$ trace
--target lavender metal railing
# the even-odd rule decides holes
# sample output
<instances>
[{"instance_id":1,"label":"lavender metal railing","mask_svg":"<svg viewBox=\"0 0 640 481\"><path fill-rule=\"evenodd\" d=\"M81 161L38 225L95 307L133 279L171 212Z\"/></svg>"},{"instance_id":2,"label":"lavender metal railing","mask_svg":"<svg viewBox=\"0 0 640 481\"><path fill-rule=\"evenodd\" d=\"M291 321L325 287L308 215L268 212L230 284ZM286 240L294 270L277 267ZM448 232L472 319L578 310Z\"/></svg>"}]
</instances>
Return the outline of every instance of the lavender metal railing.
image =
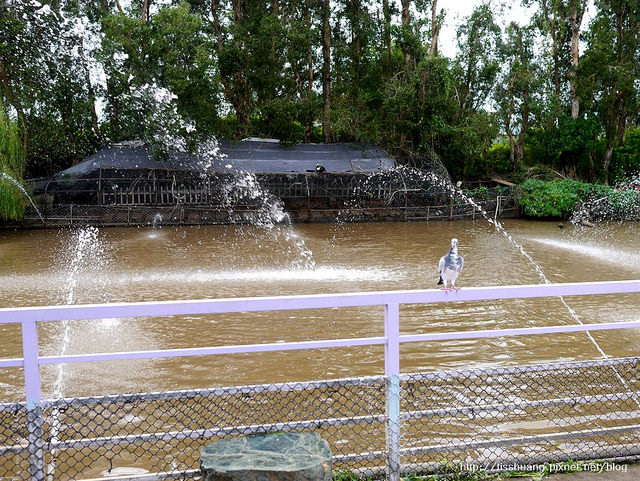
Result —
<instances>
[{"instance_id":1,"label":"lavender metal railing","mask_svg":"<svg viewBox=\"0 0 640 481\"><path fill-rule=\"evenodd\" d=\"M504 299L628 293L640 293L640 280L623 281L484 287L467 288L457 292L445 292L438 290L419 290L267 297L104 304L9 308L0 308L0 324L20 323L22 327L23 358L0 359L0 368L22 367L24 371L28 426L28 448L31 480L45 480L45 473L41 407L42 401L39 366L53 364L242 353L327 348L338 348L368 345L385 345L385 375L387 379L387 405L386 409L388 472L391 481L397 481L400 473L399 423L400 417L400 343L537 335L586 331L639 328L640 321L491 330L462 331L442 333L400 335L399 312L401 304L461 302ZM57 356L40 356L38 346L38 323L68 320L161 316L349 307L384 305L384 335L375 337L320 340L304 342L293 342L105 353Z\"/></svg>"}]
</instances>

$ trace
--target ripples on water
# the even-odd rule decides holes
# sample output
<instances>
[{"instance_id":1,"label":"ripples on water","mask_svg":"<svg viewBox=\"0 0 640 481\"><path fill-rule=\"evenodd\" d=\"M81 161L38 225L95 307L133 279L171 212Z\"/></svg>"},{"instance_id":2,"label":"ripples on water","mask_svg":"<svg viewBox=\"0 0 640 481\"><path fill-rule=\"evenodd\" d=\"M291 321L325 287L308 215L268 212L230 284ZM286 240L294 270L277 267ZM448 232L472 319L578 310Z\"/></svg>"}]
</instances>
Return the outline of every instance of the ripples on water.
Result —
<instances>
[{"instance_id":1,"label":"ripples on water","mask_svg":"<svg viewBox=\"0 0 640 481\"><path fill-rule=\"evenodd\" d=\"M459 286L533 284L541 282L533 267L486 222L471 222L296 225L286 236L264 235L259 228L223 226L145 229L101 229L101 241L110 252L110 264L77 273L77 303L102 302L106 293L111 302L258 296L405 289L436 288L436 263L449 247L451 237L458 237L466 265ZM312 339L374 336L383 333L383 311L381 307L121 320L74 321L69 352L132 350ZM81 366L69 380L69 391L75 393L191 387L373 374L383 372L381 347L151 361L132 365L111 363L115 377L97 367ZM561 230L556 223L509 221L504 225L542 267L552 282L632 279L640 276L640 256L634 248L639 238L634 225L608 225L599 233L571 226ZM403 345L402 370L409 371L494 364L515 364L557 359L582 359L599 357L586 337L578 333L544 338L518 338ZM65 272L58 266L67 238L52 231L0 232L0 306L44 305L57 303L64 289ZM401 330L406 333L569 324L574 322L557 298L424 306L410 305L401 309ZM640 302L632 295L566 299L585 323L637 319ZM636 353L639 339L634 332L593 334L610 356ZM0 327L0 357L19 355L19 330L13 326ZM303 268L296 264L296 239L303 240L316 267ZM43 328L43 353L56 352L54 331ZM0 382L19 392L20 375L0 378Z\"/></svg>"}]
</instances>

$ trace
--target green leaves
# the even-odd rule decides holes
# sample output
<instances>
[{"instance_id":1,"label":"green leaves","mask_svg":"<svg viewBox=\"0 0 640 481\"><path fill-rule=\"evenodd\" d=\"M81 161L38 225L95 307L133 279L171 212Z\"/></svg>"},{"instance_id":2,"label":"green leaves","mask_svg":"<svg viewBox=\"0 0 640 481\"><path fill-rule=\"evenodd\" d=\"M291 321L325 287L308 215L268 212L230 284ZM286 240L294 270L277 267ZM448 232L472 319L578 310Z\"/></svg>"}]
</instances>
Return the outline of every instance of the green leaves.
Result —
<instances>
[{"instance_id":1,"label":"green leaves","mask_svg":"<svg viewBox=\"0 0 640 481\"><path fill-rule=\"evenodd\" d=\"M524 208L525 215L533 217L562 219L567 218L575 211L580 209L584 205L597 205L597 210L589 213L603 218L625 220L632 218L636 220L640 210L640 192L636 190L617 190L605 185L584 183L570 180L546 181L531 179L521 185L518 189L518 201Z\"/></svg>"},{"instance_id":2,"label":"green leaves","mask_svg":"<svg viewBox=\"0 0 640 481\"><path fill-rule=\"evenodd\" d=\"M0 104L0 218L17 220L23 218L25 200L23 194L15 183L20 183L22 179L22 175L24 171L24 149L19 129L17 123L11 120L6 113L4 105ZM5 175L10 176L13 182L8 179Z\"/></svg>"}]
</instances>

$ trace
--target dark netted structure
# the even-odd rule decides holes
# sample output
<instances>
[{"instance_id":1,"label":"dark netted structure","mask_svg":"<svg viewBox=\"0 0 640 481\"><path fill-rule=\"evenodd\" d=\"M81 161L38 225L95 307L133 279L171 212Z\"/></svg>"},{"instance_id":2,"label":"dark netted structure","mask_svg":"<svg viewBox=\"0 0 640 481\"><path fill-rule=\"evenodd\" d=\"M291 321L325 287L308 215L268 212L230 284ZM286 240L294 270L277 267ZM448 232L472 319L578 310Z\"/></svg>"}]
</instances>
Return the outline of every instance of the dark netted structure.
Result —
<instances>
[{"instance_id":1,"label":"dark netted structure","mask_svg":"<svg viewBox=\"0 0 640 481\"><path fill-rule=\"evenodd\" d=\"M395 161L379 148L354 144L307 144L288 147L275 142L255 139L236 142L222 142L216 155L195 155L171 150L164 159L155 157L150 146L140 142L124 142L104 148L84 161L48 179L35 182L32 187L47 218L57 225L84 221L104 225L150 224L158 212L166 223L230 223L250 221L250 213L259 207L267 194L283 204L293 221L363 220L453 218L459 215L447 192L425 172L397 167Z\"/></svg>"},{"instance_id":2,"label":"dark netted structure","mask_svg":"<svg viewBox=\"0 0 640 481\"><path fill-rule=\"evenodd\" d=\"M221 204L225 187L237 181L238 177L248 174L257 176L263 187L281 198L324 197L347 198L363 179L373 174L388 171L395 167L395 161L379 149L350 144L313 144L285 147L276 142L254 140L233 143L225 142L220 145L220 152L210 155L198 156L178 151L170 151L165 159L157 159L149 146L137 141L115 144L101 150L84 161L59 173L39 187L40 192L52 196L55 204L71 203L107 205L132 205Z\"/></svg>"}]
</instances>

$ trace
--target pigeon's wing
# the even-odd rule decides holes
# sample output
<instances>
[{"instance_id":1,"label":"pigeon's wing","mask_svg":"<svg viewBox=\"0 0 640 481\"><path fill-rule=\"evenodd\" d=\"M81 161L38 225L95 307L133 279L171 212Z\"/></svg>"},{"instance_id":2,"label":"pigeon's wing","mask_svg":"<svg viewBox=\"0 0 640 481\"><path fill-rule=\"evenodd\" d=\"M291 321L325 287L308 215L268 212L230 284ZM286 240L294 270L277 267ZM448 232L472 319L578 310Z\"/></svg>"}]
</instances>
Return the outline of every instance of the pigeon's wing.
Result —
<instances>
[{"instance_id":1,"label":"pigeon's wing","mask_svg":"<svg viewBox=\"0 0 640 481\"><path fill-rule=\"evenodd\" d=\"M442 256L440 260L438 266L438 273L441 275L445 268L446 262L446 256Z\"/></svg>"}]
</instances>

